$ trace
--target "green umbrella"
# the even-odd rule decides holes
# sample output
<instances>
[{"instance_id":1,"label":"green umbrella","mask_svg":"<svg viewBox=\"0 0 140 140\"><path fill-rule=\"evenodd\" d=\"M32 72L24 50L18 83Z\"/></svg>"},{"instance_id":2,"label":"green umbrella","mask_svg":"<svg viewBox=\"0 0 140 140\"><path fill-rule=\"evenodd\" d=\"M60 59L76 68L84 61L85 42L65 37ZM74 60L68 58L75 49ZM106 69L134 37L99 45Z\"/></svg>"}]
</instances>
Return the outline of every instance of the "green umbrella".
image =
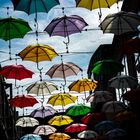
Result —
<instances>
[{"instance_id":1,"label":"green umbrella","mask_svg":"<svg viewBox=\"0 0 140 140\"><path fill-rule=\"evenodd\" d=\"M76 105L70 106L70 107L66 109L66 115L75 116L85 115L90 112L91 112L91 108L89 106L81 105L83 104L78 104Z\"/></svg>"},{"instance_id":2,"label":"green umbrella","mask_svg":"<svg viewBox=\"0 0 140 140\"><path fill-rule=\"evenodd\" d=\"M25 20L18 18L14 18L10 17L8 18L4 18L0 19L0 38L6 41L8 41L9 39L9 48L10 58L11 56L11 44L10 40L15 38L23 38L27 32L31 31L32 30L28 23L28 22L25 21Z\"/></svg>"},{"instance_id":3,"label":"green umbrella","mask_svg":"<svg viewBox=\"0 0 140 140\"><path fill-rule=\"evenodd\" d=\"M107 75L117 74L117 73L122 71L124 67L121 63L118 62L111 59L105 59L101 61L98 61L95 63L93 65L92 73L94 73L98 75L102 74Z\"/></svg>"}]
</instances>

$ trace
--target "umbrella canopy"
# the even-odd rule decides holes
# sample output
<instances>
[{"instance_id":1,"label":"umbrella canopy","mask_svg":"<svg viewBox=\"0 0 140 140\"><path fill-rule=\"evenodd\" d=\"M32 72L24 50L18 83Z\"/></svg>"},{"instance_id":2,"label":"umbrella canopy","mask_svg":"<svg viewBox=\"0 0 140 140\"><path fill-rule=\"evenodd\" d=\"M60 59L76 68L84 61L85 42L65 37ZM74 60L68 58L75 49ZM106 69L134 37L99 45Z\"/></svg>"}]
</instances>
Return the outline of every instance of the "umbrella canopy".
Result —
<instances>
[{"instance_id":1,"label":"umbrella canopy","mask_svg":"<svg viewBox=\"0 0 140 140\"><path fill-rule=\"evenodd\" d=\"M76 97L71 95L68 93L58 93L60 94L55 94L50 97L49 98L47 104L50 104L54 106L60 105L65 106L72 103L75 103L76 99Z\"/></svg>"},{"instance_id":2,"label":"umbrella canopy","mask_svg":"<svg viewBox=\"0 0 140 140\"><path fill-rule=\"evenodd\" d=\"M76 104L78 105L73 105L67 108L65 112L67 116L68 115L73 116L85 115L90 112L91 112L91 107L81 104Z\"/></svg>"},{"instance_id":3,"label":"umbrella canopy","mask_svg":"<svg viewBox=\"0 0 140 140\"><path fill-rule=\"evenodd\" d=\"M103 114L99 113L88 113L88 114L83 117L82 116L81 122L85 124L89 124L94 125L101 121L102 121L106 118L105 117Z\"/></svg>"},{"instance_id":4,"label":"umbrella canopy","mask_svg":"<svg viewBox=\"0 0 140 140\"><path fill-rule=\"evenodd\" d=\"M46 75L50 76L52 78L63 78L66 84L66 77L70 76L77 75L80 70L81 72L81 68L75 64L71 62L63 63L63 60L62 63L53 65L46 73Z\"/></svg>"},{"instance_id":5,"label":"umbrella canopy","mask_svg":"<svg viewBox=\"0 0 140 140\"><path fill-rule=\"evenodd\" d=\"M103 135L110 130L111 130L117 127L116 125L113 121L107 120L103 120L105 121L102 121L98 123L94 126L97 133L101 135Z\"/></svg>"},{"instance_id":6,"label":"umbrella canopy","mask_svg":"<svg viewBox=\"0 0 140 140\"><path fill-rule=\"evenodd\" d=\"M137 89L133 89L128 91L122 95L123 99L128 101L135 102L139 102L140 100L140 88L135 88Z\"/></svg>"},{"instance_id":7,"label":"umbrella canopy","mask_svg":"<svg viewBox=\"0 0 140 140\"><path fill-rule=\"evenodd\" d=\"M138 31L137 27L138 27L139 24L140 26L140 17L136 14L131 12L127 12L121 11L120 12L112 14L107 15L104 20L103 20L99 26L101 29L102 31L103 29L103 33L112 33L116 35L120 35L125 33Z\"/></svg>"},{"instance_id":8,"label":"umbrella canopy","mask_svg":"<svg viewBox=\"0 0 140 140\"><path fill-rule=\"evenodd\" d=\"M50 94L54 91L58 90L57 86L53 83L44 81L40 81L36 82L27 87L26 89L28 93L28 94L32 94L41 95Z\"/></svg>"},{"instance_id":9,"label":"umbrella canopy","mask_svg":"<svg viewBox=\"0 0 140 140\"><path fill-rule=\"evenodd\" d=\"M19 139L22 140L42 140L41 136L34 134L27 134L23 136Z\"/></svg>"},{"instance_id":10,"label":"umbrella canopy","mask_svg":"<svg viewBox=\"0 0 140 140\"><path fill-rule=\"evenodd\" d=\"M34 134L41 135L48 135L54 133L55 133L56 129L52 126L48 125L39 125L41 126L37 126L33 132Z\"/></svg>"},{"instance_id":11,"label":"umbrella canopy","mask_svg":"<svg viewBox=\"0 0 140 140\"><path fill-rule=\"evenodd\" d=\"M79 123L74 123L66 127L64 131L67 133L75 133L80 132L87 129L87 125Z\"/></svg>"},{"instance_id":12,"label":"umbrella canopy","mask_svg":"<svg viewBox=\"0 0 140 140\"><path fill-rule=\"evenodd\" d=\"M124 67L122 64L114 60L110 59L103 59L105 60L98 61L95 63L93 65L92 73L94 73L98 75L102 74L106 75L110 75L115 74L122 71Z\"/></svg>"},{"instance_id":13,"label":"umbrella canopy","mask_svg":"<svg viewBox=\"0 0 140 140\"><path fill-rule=\"evenodd\" d=\"M88 1L82 0L76 0L76 7L83 7L87 9L92 10L98 8L110 8L113 4L118 2L118 0L86 0Z\"/></svg>"},{"instance_id":14,"label":"umbrella canopy","mask_svg":"<svg viewBox=\"0 0 140 140\"><path fill-rule=\"evenodd\" d=\"M78 134L78 138L83 139L92 139L97 138L98 134L94 131L90 130L85 130L83 131Z\"/></svg>"},{"instance_id":15,"label":"umbrella canopy","mask_svg":"<svg viewBox=\"0 0 140 140\"><path fill-rule=\"evenodd\" d=\"M35 45L30 45L28 46L19 53L18 56L19 56L23 59L22 60L32 61L35 62L39 63L37 62L46 61L50 61L55 57L58 55L53 48L47 45L41 44L37 44Z\"/></svg>"},{"instance_id":16,"label":"umbrella canopy","mask_svg":"<svg viewBox=\"0 0 140 140\"><path fill-rule=\"evenodd\" d=\"M65 16L53 19L49 24L44 30L45 31L51 36L59 36L66 37L68 38L68 42L63 42L65 43L67 47L66 48L68 53L68 45L70 40L69 39L69 35L76 33L77 33L81 32L84 27L88 25L82 17L76 15L68 16L65 15Z\"/></svg>"},{"instance_id":17,"label":"umbrella canopy","mask_svg":"<svg viewBox=\"0 0 140 140\"><path fill-rule=\"evenodd\" d=\"M68 87L70 91L76 91L80 93L81 92L90 91L95 90L95 89L97 86L97 82L91 79L85 78L81 78L83 79L80 79L71 83Z\"/></svg>"},{"instance_id":18,"label":"umbrella canopy","mask_svg":"<svg viewBox=\"0 0 140 140\"><path fill-rule=\"evenodd\" d=\"M0 38L6 41L9 40L16 38L23 38L27 32L31 31L32 30L28 23L28 22L25 21L25 20L18 18L9 17L9 18L0 19Z\"/></svg>"},{"instance_id":19,"label":"umbrella canopy","mask_svg":"<svg viewBox=\"0 0 140 140\"><path fill-rule=\"evenodd\" d=\"M140 38L132 38L134 39L130 39L125 42L123 47L121 47L123 53L128 54L139 53L140 51Z\"/></svg>"},{"instance_id":20,"label":"umbrella canopy","mask_svg":"<svg viewBox=\"0 0 140 140\"><path fill-rule=\"evenodd\" d=\"M127 135L127 133L124 129L116 128L112 130L110 130L105 134L108 138L112 139L116 138L114 139L118 139L122 137L122 138Z\"/></svg>"},{"instance_id":21,"label":"umbrella canopy","mask_svg":"<svg viewBox=\"0 0 140 140\"><path fill-rule=\"evenodd\" d=\"M7 79L12 79L21 80L27 78L32 78L32 76L34 73L30 70L26 69L23 65L6 65L8 66L4 66L1 70L0 68L0 74L2 75Z\"/></svg>"},{"instance_id":22,"label":"umbrella canopy","mask_svg":"<svg viewBox=\"0 0 140 140\"><path fill-rule=\"evenodd\" d=\"M30 115L33 117L44 118L48 116L54 115L54 114L58 112L53 108L51 106L47 106L43 107L43 106L40 108L38 108L33 111L32 111Z\"/></svg>"},{"instance_id":23,"label":"umbrella canopy","mask_svg":"<svg viewBox=\"0 0 140 140\"><path fill-rule=\"evenodd\" d=\"M57 115L59 116L55 116L48 121L48 124L58 126L67 125L71 123L72 122L74 121L71 119L71 117L64 115Z\"/></svg>"},{"instance_id":24,"label":"umbrella canopy","mask_svg":"<svg viewBox=\"0 0 140 140\"><path fill-rule=\"evenodd\" d=\"M14 97L15 98L10 99L9 104L11 105L9 106L22 108L27 107L31 107L35 105L35 104L39 102L32 96L30 95L18 95Z\"/></svg>"},{"instance_id":25,"label":"umbrella canopy","mask_svg":"<svg viewBox=\"0 0 140 140\"><path fill-rule=\"evenodd\" d=\"M13 4L15 10L23 11L27 13L28 14L30 14L40 12L44 12L48 13L50 10L50 9L59 4L59 1L57 0L50 0L52 1L48 0L43 1L45 0L32 0L28 1L20 0L11 0Z\"/></svg>"},{"instance_id":26,"label":"umbrella canopy","mask_svg":"<svg viewBox=\"0 0 140 140\"><path fill-rule=\"evenodd\" d=\"M94 94L89 95L86 99L88 101L86 102L100 103L101 103L113 100L113 94L108 91L95 91Z\"/></svg>"},{"instance_id":27,"label":"umbrella canopy","mask_svg":"<svg viewBox=\"0 0 140 140\"><path fill-rule=\"evenodd\" d=\"M131 76L125 75L121 75L114 77L109 80L109 86L112 87L119 89L122 88L120 89L125 88L136 88L138 86L137 79Z\"/></svg>"},{"instance_id":28,"label":"umbrella canopy","mask_svg":"<svg viewBox=\"0 0 140 140\"><path fill-rule=\"evenodd\" d=\"M16 126L25 127L33 127L37 125L39 125L39 121L34 118L30 117L23 117L19 118L16 122Z\"/></svg>"},{"instance_id":29,"label":"umbrella canopy","mask_svg":"<svg viewBox=\"0 0 140 140\"><path fill-rule=\"evenodd\" d=\"M68 134L57 132L58 133L54 133L49 136L49 139L58 140L66 140L70 139L70 136Z\"/></svg>"}]
</instances>

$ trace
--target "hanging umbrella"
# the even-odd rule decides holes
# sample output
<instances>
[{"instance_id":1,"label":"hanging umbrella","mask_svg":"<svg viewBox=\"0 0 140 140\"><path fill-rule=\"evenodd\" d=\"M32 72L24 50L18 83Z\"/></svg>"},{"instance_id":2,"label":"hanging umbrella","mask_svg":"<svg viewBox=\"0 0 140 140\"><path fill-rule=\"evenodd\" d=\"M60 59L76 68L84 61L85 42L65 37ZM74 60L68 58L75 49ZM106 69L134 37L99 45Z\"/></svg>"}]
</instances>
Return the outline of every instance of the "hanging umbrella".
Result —
<instances>
[{"instance_id":1,"label":"hanging umbrella","mask_svg":"<svg viewBox=\"0 0 140 140\"><path fill-rule=\"evenodd\" d=\"M130 12L128 12L120 11L120 12L112 14L110 14L107 16L105 18L101 23L99 26L101 29L102 31L103 29L103 33L112 33L116 35L120 35L125 33L138 31L137 27L140 25L140 16L134 13Z\"/></svg>"},{"instance_id":2,"label":"hanging umbrella","mask_svg":"<svg viewBox=\"0 0 140 140\"><path fill-rule=\"evenodd\" d=\"M53 19L49 24L44 30L45 31L51 36L59 36L66 37L68 38L68 42L64 42L66 45L67 53L68 51L68 45L70 40L69 39L69 35L76 33L77 33L81 32L84 27L88 25L84 20L84 19L79 16L76 15L68 16L65 15L65 16L58 18Z\"/></svg>"},{"instance_id":3,"label":"hanging umbrella","mask_svg":"<svg viewBox=\"0 0 140 140\"><path fill-rule=\"evenodd\" d=\"M138 86L137 79L131 76L125 75L121 75L114 77L109 80L109 86L112 87L119 89L122 88L120 89L125 88L136 88Z\"/></svg>"},{"instance_id":4,"label":"hanging umbrella","mask_svg":"<svg viewBox=\"0 0 140 140\"><path fill-rule=\"evenodd\" d=\"M45 118L45 117L54 115L54 114L58 112L53 108L50 106L44 106L46 107L42 106L41 108L38 108L33 111L32 111L30 115L33 117Z\"/></svg>"},{"instance_id":5,"label":"hanging umbrella","mask_svg":"<svg viewBox=\"0 0 140 140\"><path fill-rule=\"evenodd\" d=\"M42 140L41 136L34 134L27 134L23 136L18 140Z\"/></svg>"},{"instance_id":6,"label":"hanging umbrella","mask_svg":"<svg viewBox=\"0 0 140 140\"><path fill-rule=\"evenodd\" d=\"M49 82L41 81L37 81L39 82L36 82L27 87L26 89L29 95L30 94L43 95L44 96L46 94L50 94L54 91L58 90L57 86L53 83Z\"/></svg>"},{"instance_id":7,"label":"hanging umbrella","mask_svg":"<svg viewBox=\"0 0 140 140\"><path fill-rule=\"evenodd\" d=\"M80 70L81 72L81 68L79 67L75 64L71 62L63 63L63 60L62 63L53 65L46 73L46 75L48 75L52 78L63 78L65 82L66 85L66 77L70 76L77 75Z\"/></svg>"},{"instance_id":8,"label":"hanging umbrella","mask_svg":"<svg viewBox=\"0 0 140 140\"><path fill-rule=\"evenodd\" d=\"M11 58L11 42L10 40L12 39L19 38L23 38L27 33L28 32L32 30L28 23L28 22L25 21L25 20L18 18L14 18L11 17L7 18L1 18L0 21L0 38L6 41L8 41L9 39L9 48L10 60Z\"/></svg>"},{"instance_id":9,"label":"hanging umbrella","mask_svg":"<svg viewBox=\"0 0 140 140\"><path fill-rule=\"evenodd\" d=\"M83 131L78 134L78 138L83 139L93 139L98 137L98 135L95 131L91 130L85 130Z\"/></svg>"},{"instance_id":10,"label":"hanging umbrella","mask_svg":"<svg viewBox=\"0 0 140 140\"><path fill-rule=\"evenodd\" d=\"M37 62L37 63L43 61L50 61L55 57L58 55L53 48L47 45L41 44L38 44L34 45L30 45L28 46L19 53L18 52L18 57L19 55L22 59L23 60Z\"/></svg>"},{"instance_id":11,"label":"hanging umbrella","mask_svg":"<svg viewBox=\"0 0 140 140\"><path fill-rule=\"evenodd\" d=\"M49 139L56 140L66 140L70 139L70 136L68 134L57 132L58 133L54 133L49 136Z\"/></svg>"},{"instance_id":12,"label":"hanging umbrella","mask_svg":"<svg viewBox=\"0 0 140 140\"><path fill-rule=\"evenodd\" d=\"M60 3L59 2L58 0L50 0L52 1L48 0L43 1L45 0L36 0L38 1L34 0L27 1L23 0L11 0L13 4L15 10L23 11L27 13L28 15L31 14L39 12L44 12L48 13L51 9L52 8Z\"/></svg>"},{"instance_id":13,"label":"hanging umbrella","mask_svg":"<svg viewBox=\"0 0 140 140\"><path fill-rule=\"evenodd\" d=\"M26 95L22 94L23 95L18 95L11 99L10 99L9 103L11 105L9 106L22 108L27 107L31 107L35 105L35 104L39 102L34 98L34 97L30 95Z\"/></svg>"},{"instance_id":14,"label":"hanging umbrella","mask_svg":"<svg viewBox=\"0 0 140 140\"><path fill-rule=\"evenodd\" d=\"M95 128L95 130L98 134L103 135L110 130L115 129L113 128L117 128L116 124L112 121L108 120L104 120L106 121L102 121L98 123L94 126Z\"/></svg>"},{"instance_id":15,"label":"hanging umbrella","mask_svg":"<svg viewBox=\"0 0 140 140\"><path fill-rule=\"evenodd\" d=\"M106 118L105 117L102 113L88 113L88 114L83 117L82 116L81 122L85 124L89 124L94 125L101 121L102 121Z\"/></svg>"},{"instance_id":16,"label":"hanging umbrella","mask_svg":"<svg viewBox=\"0 0 140 140\"><path fill-rule=\"evenodd\" d=\"M136 89L132 89L128 91L122 95L123 99L131 102L139 102L140 100L140 88L134 88Z\"/></svg>"},{"instance_id":17,"label":"hanging umbrella","mask_svg":"<svg viewBox=\"0 0 140 140\"><path fill-rule=\"evenodd\" d=\"M99 8L100 12L99 14L99 18L101 18L102 15L101 8L110 8L113 4L118 2L118 0L85 0L87 1L83 0L76 0L76 7L81 7L91 10Z\"/></svg>"},{"instance_id":18,"label":"hanging umbrella","mask_svg":"<svg viewBox=\"0 0 140 140\"><path fill-rule=\"evenodd\" d=\"M72 122L74 121L71 119L71 117L64 115L57 115L59 116L55 116L48 121L48 124L58 126L67 125L71 123Z\"/></svg>"},{"instance_id":19,"label":"hanging umbrella","mask_svg":"<svg viewBox=\"0 0 140 140\"><path fill-rule=\"evenodd\" d=\"M124 138L125 135L126 137L127 133L124 129L116 128L112 130L109 130L105 135L110 139L117 139Z\"/></svg>"},{"instance_id":20,"label":"hanging umbrella","mask_svg":"<svg viewBox=\"0 0 140 140\"><path fill-rule=\"evenodd\" d=\"M95 63L93 65L92 73L94 73L98 75L102 74L106 75L110 75L115 74L122 71L124 67L122 64L114 60L110 59L103 59L105 60L98 61Z\"/></svg>"},{"instance_id":21,"label":"hanging umbrella","mask_svg":"<svg viewBox=\"0 0 140 140\"><path fill-rule=\"evenodd\" d=\"M94 93L90 95L86 98L87 102L97 103L101 103L113 100L113 94L108 91L95 91Z\"/></svg>"},{"instance_id":22,"label":"hanging umbrella","mask_svg":"<svg viewBox=\"0 0 140 140\"><path fill-rule=\"evenodd\" d=\"M91 107L81 104L76 104L78 105L73 105L67 108L65 112L67 116L68 115L73 116L85 115L90 112L91 112Z\"/></svg>"},{"instance_id":23,"label":"hanging umbrella","mask_svg":"<svg viewBox=\"0 0 140 140\"><path fill-rule=\"evenodd\" d=\"M54 106L61 105L64 107L65 106L72 103L75 103L76 99L76 97L71 95L68 93L57 93L59 94L55 94L49 97L47 104L50 104Z\"/></svg>"},{"instance_id":24,"label":"hanging umbrella","mask_svg":"<svg viewBox=\"0 0 140 140\"><path fill-rule=\"evenodd\" d=\"M8 66L4 66L4 67L0 69L0 74L2 75L7 79L12 79L21 80L27 78L32 78L32 75L35 74L31 71L27 69L22 65L6 65Z\"/></svg>"},{"instance_id":25,"label":"hanging umbrella","mask_svg":"<svg viewBox=\"0 0 140 140\"><path fill-rule=\"evenodd\" d=\"M72 91L76 91L80 93L81 92L90 91L95 90L95 89L97 86L97 82L91 79L85 78L81 78L83 79L78 79L80 80L75 81L68 86L69 90Z\"/></svg>"},{"instance_id":26,"label":"hanging umbrella","mask_svg":"<svg viewBox=\"0 0 140 140\"><path fill-rule=\"evenodd\" d=\"M48 135L54 133L55 133L56 129L52 126L48 125L40 125L38 126L37 126L33 132L34 134L41 135Z\"/></svg>"},{"instance_id":27,"label":"hanging umbrella","mask_svg":"<svg viewBox=\"0 0 140 140\"><path fill-rule=\"evenodd\" d=\"M33 127L37 125L39 125L38 119L37 121L35 118L29 117L22 117L17 120L15 125L17 126L24 127Z\"/></svg>"},{"instance_id":28,"label":"hanging umbrella","mask_svg":"<svg viewBox=\"0 0 140 140\"><path fill-rule=\"evenodd\" d=\"M140 38L132 38L134 39L130 39L125 42L123 46L122 48L121 46L121 51L125 54L131 54L136 53L140 53Z\"/></svg>"},{"instance_id":29,"label":"hanging umbrella","mask_svg":"<svg viewBox=\"0 0 140 140\"><path fill-rule=\"evenodd\" d=\"M75 133L80 132L87 129L87 125L79 123L74 123L66 127L64 131L67 133Z\"/></svg>"}]
</instances>

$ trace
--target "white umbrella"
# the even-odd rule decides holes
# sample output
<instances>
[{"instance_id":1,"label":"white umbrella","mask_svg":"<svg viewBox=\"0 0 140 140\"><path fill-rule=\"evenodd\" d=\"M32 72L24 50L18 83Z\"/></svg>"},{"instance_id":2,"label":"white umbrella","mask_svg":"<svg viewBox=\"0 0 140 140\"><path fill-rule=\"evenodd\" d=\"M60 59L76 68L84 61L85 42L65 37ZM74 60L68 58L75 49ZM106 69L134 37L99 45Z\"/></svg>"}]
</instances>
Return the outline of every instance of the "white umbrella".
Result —
<instances>
[{"instance_id":1,"label":"white umbrella","mask_svg":"<svg viewBox=\"0 0 140 140\"><path fill-rule=\"evenodd\" d=\"M85 139L92 139L97 138L98 134L94 131L90 130L85 130L83 131L78 134L78 138Z\"/></svg>"}]
</instances>

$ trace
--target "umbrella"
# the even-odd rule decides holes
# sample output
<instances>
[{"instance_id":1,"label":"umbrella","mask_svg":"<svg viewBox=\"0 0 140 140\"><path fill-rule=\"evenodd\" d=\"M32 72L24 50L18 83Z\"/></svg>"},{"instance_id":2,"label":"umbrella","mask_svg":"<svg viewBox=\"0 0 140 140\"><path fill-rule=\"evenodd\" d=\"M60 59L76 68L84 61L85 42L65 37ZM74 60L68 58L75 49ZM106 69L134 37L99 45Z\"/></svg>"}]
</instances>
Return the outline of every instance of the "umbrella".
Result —
<instances>
[{"instance_id":1,"label":"umbrella","mask_svg":"<svg viewBox=\"0 0 140 140\"><path fill-rule=\"evenodd\" d=\"M116 128L112 130L110 130L105 134L108 138L113 139L115 138L116 139L122 138L127 135L127 133L124 129Z\"/></svg>"},{"instance_id":2,"label":"umbrella","mask_svg":"<svg viewBox=\"0 0 140 140\"><path fill-rule=\"evenodd\" d=\"M33 132L34 134L41 135L48 135L54 133L55 133L56 129L52 126L48 125L40 125L38 126L37 126Z\"/></svg>"},{"instance_id":3,"label":"umbrella","mask_svg":"<svg viewBox=\"0 0 140 140\"><path fill-rule=\"evenodd\" d=\"M69 39L69 35L76 33L77 33L81 32L84 27L88 25L84 20L82 17L76 15L68 16L64 15L63 17L56 18L52 20L49 24L44 30L45 31L51 36L59 36L66 37L68 38L68 42L63 42L66 44L67 48L66 47L68 53L68 45L70 40Z\"/></svg>"},{"instance_id":4,"label":"umbrella","mask_svg":"<svg viewBox=\"0 0 140 140\"><path fill-rule=\"evenodd\" d=\"M123 99L128 101L135 102L139 102L140 100L140 88L137 88L130 90L125 93L122 95Z\"/></svg>"},{"instance_id":5,"label":"umbrella","mask_svg":"<svg viewBox=\"0 0 140 140\"><path fill-rule=\"evenodd\" d=\"M113 94L107 91L95 91L94 94L89 95L86 99L87 99L87 102L97 103L110 101L113 100Z\"/></svg>"},{"instance_id":6,"label":"umbrella","mask_svg":"<svg viewBox=\"0 0 140 140\"><path fill-rule=\"evenodd\" d=\"M34 73L30 70L29 70L22 65L6 65L8 66L4 66L4 67L0 69L0 74L2 75L7 79L15 79L15 86L16 84L16 80L21 80L27 78L32 78L32 76Z\"/></svg>"},{"instance_id":7,"label":"umbrella","mask_svg":"<svg viewBox=\"0 0 140 140\"><path fill-rule=\"evenodd\" d=\"M65 112L67 116L68 115L73 116L85 115L90 112L91 112L91 107L81 104L76 104L78 105L73 105L67 108Z\"/></svg>"},{"instance_id":8,"label":"umbrella","mask_svg":"<svg viewBox=\"0 0 140 140\"><path fill-rule=\"evenodd\" d=\"M19 55L22 59L23 60L37 62L37 66L38 64L38 62L45 61L50 61L55 57L58 55L53 48L47 45L41 44L38 44L34 45L30 45L28 46L19 53L18 52L18 57Z\"/></svg>"},{"instance_id":9,"label":"umbrella","mask_svg":"<svg viewBox=\"0 0 140 140\"><path fill-rule=\"evenodd\" d=\"M125 42L122 48L121 48L123 53L127 54L140 53L140 38L132 38L134 39L130 39Z\"/></svg>"},{"instance_id":10,"label":"umbrella","mask_svg":"<svg viewBox=\"0 0 140 140\"><path fill-rule=\"evenodd\" d=\"M68 93L57 93L59 94L55 94L49 97L47 104L50 104L54 106L61 105L62 105L62 107L72 103L75 103L76 99L76 97L71 95Z\"/></svg>"},{"instance_id":11,"label":"umbrella","mask_svg":"<svg viewBox=\"0 0 140 140\"><path fill-rule=\"evenodd\" d=\"M80 132L87 129L87 125L79 123L74 123L66 127L64 131L67 133L73 133Z\"/></svg>"},{"instance_id":12,"label":"umbrella","mask_svg":"<svg viewBox=\"0 0 140 140\"><path fill-rule=\"evenodd\" d=\"M67 125L71 123L72 122L74 121L71 119L71 117L64 115L57 115L59 116L55 116L48 121L48 124L58 126Z\"/></svg>"},{"instance_id":13,"label":"umbrella","mask_svg":"<svg viewBox=\"0 0 140 140\"><path fill-rule=\"evenodd\" d=\"M57 132L58 133L54 133L49 136L49 139L58 140L65 140L70 139L70 136L68 134Z\"/></svg>"},{"instance_id":14,"label":"umbrella","mask_svg":"<svg viewBox=\"0 0 140 140\"><path fill-rule=\"evenodd\" d=\"M110 8L113 4L118 2L118 0L85 0L87 1L83 0L76 0L76 7L81 7L91 10L99 8L100 9L100 13L99 14L101 15L99 15L101 19L102 12L101 14L101 8Z\"/></svg>"},{"instance_id":15,"label":"umbrella","mask_svg":"<svg viewBox=\"0 0 140 140\"><path fill-rule=\"evenodd\" d=\"M36 82L27 87L26 89L29 95L30 94L43 95L44 96L46 94L50 94L54 91L58 90L57 86L53 83L49 82L41 81L37 81L39 82Z\"/></svg>"},{"instance_id":16,"label":"umbrella","mask_svg":"<svg viewBox=\"0 0 140 140\"><path fill-rule=\"evenodd\" d=\"M23 38L26 34L28 32L32 30L28 23L29 22L27 22L24 20L19 18L15 18L10 17L6 18L1 18L0 21L0 38L6 41L8 41L9 39L9 48L10 60L11 58L11 42L10 40L12 39L19 38Z\"/></svg>"},{"instance_id":17,"label":"umbrella","mask_svg":"<svg viewBox=\"0 0 140 140\"><path fill-rule=\"evenodd\" d=\"M94 125L101 121L102 121L106 118L105 117L102 113L88 113L88 114L83 117L82 116L81 122L85 124L89 124Z\"/></svg>"},{"instance_id":18,"label":"umbrella","mask_svg":"<svg viewBox=\"0 0 140 140\"><path fill-rule=\"evenodd\" d=\"M46 73L46 75L48 75L52 78L56 78L54 77L59 78L64 78L64 79L66 85L66 77L74 75L77 75L80 70L81 72L81 68L79 67L75 64L71 62L63 63L63 60L62 63L53 65Z\"/></svg>"},{"instance_id":19,"label":"umbrella","mask_svg":"<svg viewBox=\"0 0 140 140\"><path fill-rule=\"evenodd\" d=\"M85 130L83 131L78 134L78 138L83 139L92 139L97 138L98 135L95 131L91 130Z\"/></svg>"},{"instance_id":20,"label":"umbrella","mask_svg":"<svg viewBox=\"0 0 140 140\"><path fill-rule=\"evenodd\" d=\"M117 128L116 124L112 121L108 120L103 120L105 121L102 121L98 123L94 126L95 128L95 130L98 134L103 135L110 130L115 129L113 128Z\"/></svg>"},{"instance_id":21,"label":"umbrella","mask_svg":"<svg viewBox=\"0 0 140 140\"><path fill-rule=\"evenodd\" d=\"M42 140L41 136L34 134L27 134L23 136L19 139L22 140Z\"/></svg>"},{"instance_id":22,"label":"umbrella","mask_svg":"<svg viewBox=\"0 0 140 140\"><path fill-rule=\"evenodd\" d=\"M9 104L13 107L20 107L18 108L30 107L34 106L37 102L38 104L38 102L34 97L30 95L26 95L22 94L23 95L18 95L11 99L10 98Z\"/></svg>"},{"instance_id":23,"label":"umbrella","mask_svg":"<svg viewBox=\"0 0 140 140\"><path fill-rule=\"evenodd\" d=\"M119 88L123 89L124 88L133 88L137 87L138 83L137 84L137 79L131 76L125 75L121 75L114 77L109 80L109 86L112 87L119 89Z\"/></svg>"},{"instance_id":24,"label":"umbrella","mask_svg":"<svg viewBox=\"0 0 140 140\"><path fill-rule=\"evenodd\" d=\"M27 117L22 117L17 120L15 125L17 126L24 127L33 127L37 125L39 125L38 119L37 121L35 118L29 117L25 116Z\"/></svg>"},{"instance_id":25,"label":"umbrella","mask_svg":"<svg viewBox=\"0 0 140 140\"><path fill-rule=\"evenodd\" d=\"M127 12L121 11L120 12L112 14L107 15L104 20L103 20L99 26L101 29L102 31L103 29L103 33L112 33L116 35L120 35L125 33L138 31L137 27L138 27L139 24L140 26L140 16L139 16L136 14L131 12Z\"/></svg>"},{"instance_id":26,"label":"umbrella","mask_svg":"<svg viewBox=\"0 0 140 140\"><path fill-rule=\"evenodd\" d=\"M33 117L45 118L45 117L53 115L58 112L53 108L51 106L47 106L43 107L43 106L40 108L38 108L33 111L32 111L30 115Z\"/></svg>"},{"instance_id":27,"label":"umbrella","mask_svg":"<svg viewBox=\"0 0 140 140\"><path fill-rule=\"evenodd\" d=\"M105 60L98 61L95 63L93 65L92 73L94 73L98 75L102 74L107 75L115 74L122 71L124 66L120 63L114 60L110 59L103 59Z\"/></svg>"}]
</instances>

